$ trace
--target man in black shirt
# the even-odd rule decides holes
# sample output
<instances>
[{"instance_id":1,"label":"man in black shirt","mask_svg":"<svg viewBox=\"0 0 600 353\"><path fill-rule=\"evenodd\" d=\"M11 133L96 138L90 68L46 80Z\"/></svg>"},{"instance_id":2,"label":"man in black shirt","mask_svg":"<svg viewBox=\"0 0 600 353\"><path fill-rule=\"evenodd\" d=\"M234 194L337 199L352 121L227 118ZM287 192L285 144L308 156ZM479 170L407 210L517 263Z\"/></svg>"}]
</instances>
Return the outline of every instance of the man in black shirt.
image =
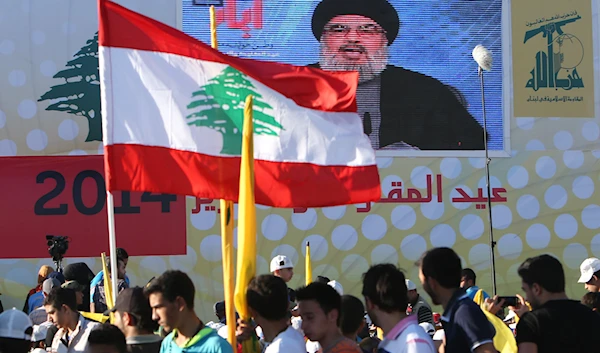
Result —
<instances>
[{"instance_id":1,"label":"man in black shirt","mask_svg":"<svg viewBox=\"0 0 600 353\"><path fill-rule=\"evenodd\" d=\"M516 308L512 308L521 318L517 324L516 337L519 353L567 353L576 352L595 353L600 351L600 317L591 310L577 301L569 300L565 292L565 277L562 265L557 259L549 255L541 255L536 257L525 260L518 269L518 273L522 280L522 288L525 293L525 298L520 297L521 305ZM530 303L533 309L531 313L525 304L525 300Z\"/></svg>"}]
</instances>

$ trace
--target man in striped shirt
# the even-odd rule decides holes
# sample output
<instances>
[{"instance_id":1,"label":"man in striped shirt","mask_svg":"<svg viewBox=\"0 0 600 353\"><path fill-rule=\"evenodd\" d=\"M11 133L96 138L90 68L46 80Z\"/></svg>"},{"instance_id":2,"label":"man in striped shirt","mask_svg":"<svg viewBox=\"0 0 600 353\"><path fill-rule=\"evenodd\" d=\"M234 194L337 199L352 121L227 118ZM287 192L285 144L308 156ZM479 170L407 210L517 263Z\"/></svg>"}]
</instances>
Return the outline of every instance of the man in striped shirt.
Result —
<instances>
[{"instance_id":1,"label":"man in striped shirt","mask_svg":"<svg viewBox=\"0 0 600 353\"><path fill-rule=\"evenodd\" d=\"M417 288L414 282L413 283L410 279L406 279L407 292L409 305L411 309L410 315L416 315L419 324L424 323L429 323L432 325L434 325L432 309L425 299L417 292Z\"/></svg>"}]
</instances>

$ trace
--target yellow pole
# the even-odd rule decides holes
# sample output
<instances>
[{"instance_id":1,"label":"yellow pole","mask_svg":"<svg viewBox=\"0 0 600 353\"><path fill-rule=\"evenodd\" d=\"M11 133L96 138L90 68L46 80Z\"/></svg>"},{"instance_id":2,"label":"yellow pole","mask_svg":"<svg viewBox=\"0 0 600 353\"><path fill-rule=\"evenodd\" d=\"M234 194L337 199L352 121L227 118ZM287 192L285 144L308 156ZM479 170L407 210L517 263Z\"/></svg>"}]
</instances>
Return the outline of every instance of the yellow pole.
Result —
<instances>
[{"instance_id":1,"label":"yellow pole","mask_svg":"<svg viewBox=\"0 0 600 353\"><path fill-rule=\"evenodd\" d=\"M209 10L210 14L210 25L211 41L211 45L213 49L217 50L218 48L217 35L217 31L216 18L214 6L211 5Z\"/></svg>"},{"instance_id":2,"label":"yellow pole","mask_svg":"<svg viewBox=\"0 0 600 353\"><path fill-rule=\"evenodd\" d=\"M103 269L104 285L106 304L109 309L111 309L115 306L114 299L114 294L112 290L111 280L111 276L116 274L109 274L106 258L106 254L103 252L101 255ZM114 315L112 312L110 315L110 322L113 323L114 319ZM116 257L116 254L112 255Z\"/></svg>"},{"instance_id":3,"label":"yellow pole","mask_svg":"<svg viewBox=\"0 0 600 353\"><path fill-rule=\"evenodd\" d=\"M311 262L310 245L308 241L306 244L306 255L305 262L306 282L307 287L312 281L312 269Z\"/></svg>"},{"instance_id":4,"label":"yellow pole","mask_svg":"<svg viewBox=\"0 0 600 353\"><path fill-rule=\"evenodd\" d=\"M234 255L233 238L233 202L225 200L220 200L221 218L222 253L223 275L224 293L226 309L227 339L235 351L236 343L236 325L234 299L234 268L233 259Z\"/></svg>"},{"instance_id":5,"label":"yellow pole","mask_svg":"<svg viewBox=\"0 0 600 353\"><path fill-rule=\"evenodd\" d=\"M233 260L234 256L233 237L233 201L220 200L220 209L222 248L223 281L224 285L224 296L226 307L227 339L235 351L237 346L236 339L236 325L234 299L234 285L235 281ZM214 6L210 6L210 21L211 43L212 48L216 50L218 49L215 9Z\"/></svg>"},{"instance_id":6,"label":"yellow pole","mask_svg":"<svg viewBox=\"0 0 600 353\"><path fill-rule=\"evenodd\" d=\"M253 124L253 98L250 94L246 99L244 114L242 137L242 152L240 170L240 179L238 205L238 240L237 263L237 278L235 290L235 306L242 320L249 321L251 318L246 298L246 294L247 286L256 273L256 213L254 191ZM258 344L255 336L243 342L242 347L243 353L248 353L257 352Z\"/></svg>"}]
</instances>

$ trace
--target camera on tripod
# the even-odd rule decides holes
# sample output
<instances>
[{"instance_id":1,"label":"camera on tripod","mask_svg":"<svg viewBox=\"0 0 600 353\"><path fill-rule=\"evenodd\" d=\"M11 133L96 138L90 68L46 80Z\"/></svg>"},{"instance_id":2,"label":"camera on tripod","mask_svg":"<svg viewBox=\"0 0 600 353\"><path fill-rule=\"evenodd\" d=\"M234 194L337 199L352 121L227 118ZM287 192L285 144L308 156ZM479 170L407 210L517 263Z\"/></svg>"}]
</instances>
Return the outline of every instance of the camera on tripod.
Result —
<instances>
[{"instance_id":1,"label":"camera on tripod","mask_svg":"<svg viewBox=\"0 0 600 353\"><path fill-rule=\"evenodd\" d=\"M68 237L62 236L46 235L47 244L49 253L56 265L58 271L62 271L62 261L67 251L69 246L69 242Z\"/></svg>"}]
</instances>

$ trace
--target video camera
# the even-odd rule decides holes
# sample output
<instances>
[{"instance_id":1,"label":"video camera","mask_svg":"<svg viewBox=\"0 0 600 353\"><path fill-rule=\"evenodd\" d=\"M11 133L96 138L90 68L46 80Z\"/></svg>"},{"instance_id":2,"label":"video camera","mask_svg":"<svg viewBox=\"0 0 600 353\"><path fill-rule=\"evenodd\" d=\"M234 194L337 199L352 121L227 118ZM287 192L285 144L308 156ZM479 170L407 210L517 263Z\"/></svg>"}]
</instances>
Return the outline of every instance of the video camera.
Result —
<instances>
[{"instance_id":1,"label":"video camera","mask_svg":"<svg viewBox=\"0 0 600 353\"><path fill-rule=\"evenodd\" d=\"M56 264L59 271L62 267L61 264L64 257L67 251L69 246L69 242L68 237L64 236L46 235L46 239L49 253L53 260Z\"/></svg>"}]
</instances>

